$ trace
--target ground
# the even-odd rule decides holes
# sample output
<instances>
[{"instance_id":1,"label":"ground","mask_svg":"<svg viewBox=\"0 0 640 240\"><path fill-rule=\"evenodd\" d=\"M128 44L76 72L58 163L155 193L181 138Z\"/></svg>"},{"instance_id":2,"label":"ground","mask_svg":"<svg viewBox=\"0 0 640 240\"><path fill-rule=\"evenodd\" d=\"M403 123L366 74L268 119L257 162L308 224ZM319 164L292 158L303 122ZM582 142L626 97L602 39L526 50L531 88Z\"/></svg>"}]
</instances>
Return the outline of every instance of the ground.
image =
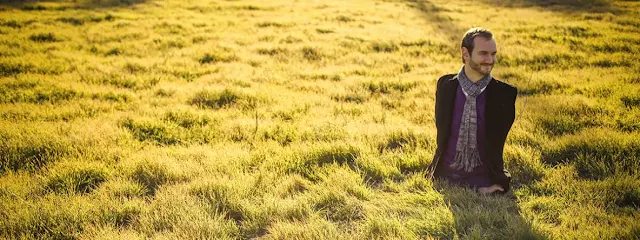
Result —
<instances>
[{"instance_id":1,"label":"ground","mask_svg":"<svg viewBox=\"0 0 640 240\"><path fill-rule=\"evenodd\" d=\"M280 239L631 239L640 236L640 17L640 2L603 0L456 0L353 0L349 1L145 0L4 1L0 3L0 238L111 239L238 239L255 238ZM457 72L462 67L458 44L465 30L479 25L493 30L498 47L498 59L493 76L518 88L516 119L505 145L505 163L514 178L512 192L497 196L481 196L473 191L424 178L435 148L434 102L436 81L440 75Z\"/></svg>"}]
</instances>

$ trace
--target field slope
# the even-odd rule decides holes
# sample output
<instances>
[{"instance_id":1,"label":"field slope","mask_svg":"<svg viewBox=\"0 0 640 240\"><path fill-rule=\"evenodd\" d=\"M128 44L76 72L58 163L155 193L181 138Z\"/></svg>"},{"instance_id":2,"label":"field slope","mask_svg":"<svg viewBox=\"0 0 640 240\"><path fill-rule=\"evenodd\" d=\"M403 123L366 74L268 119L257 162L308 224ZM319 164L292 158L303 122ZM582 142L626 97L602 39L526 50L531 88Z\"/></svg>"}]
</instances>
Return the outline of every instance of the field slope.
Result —
<instances>
[{"instance_id":1,"label":"field slope","mask_svg":"<svg viewBox=\"0 0 640 240\"><path fill-rule=\"evenodd\" d=\"M348 1L290 0L128 0L20 1L0 0L0 239L110 239L431 239L638 239L640 227L640 3L636 0L476 0L352 0ZM500 52L493 76L519 88L516 121L505 145L505 162L513 177L513 190L504 196L481 196L469 190L424 178L435 148L434 103L436 78L460 69L459 41L464 31L477 25L493 30Z\"/></svg>"}]
</instances>

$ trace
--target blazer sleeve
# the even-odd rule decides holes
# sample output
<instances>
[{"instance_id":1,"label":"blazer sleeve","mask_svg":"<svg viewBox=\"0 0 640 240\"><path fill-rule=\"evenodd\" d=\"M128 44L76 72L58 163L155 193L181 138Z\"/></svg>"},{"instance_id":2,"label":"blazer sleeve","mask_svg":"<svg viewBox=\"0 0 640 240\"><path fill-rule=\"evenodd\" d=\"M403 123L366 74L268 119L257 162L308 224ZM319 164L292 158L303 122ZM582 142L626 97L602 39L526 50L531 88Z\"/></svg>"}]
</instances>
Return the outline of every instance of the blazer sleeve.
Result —
<instances>
[{"instance_id":1,"label":"blazer sleeve","mask_svg":"<svg viewBox=\"0 0 640 240\"><path fill-rule=\"evenodd\" d=\"M508 124L505 124L505 131L507 136L514 122L515 118L515 103L517 96L517 88L510 86L508 91L507 98L509 102L509 114L506 120ZM508 171L504 166L504 162L502 158L502 152L500 158L500 164L502 168L502 174L499 174L497 181L498 185L499 184L504 188L505 192L509 191L511 179L511 175Z\"/></svg>"},{"instance_id":2,"label":"blazer sleeve","mask_svg":"<svg viewBox=\"0 0 640 240\"><path fill-rule=\"evenodd\" d=\"M453 75L449 74L439 78L436 85L435 108L435 113L434 115L437 132L439 132L438 129L440 129L443 121L439 119L442 117L438 115L441 111L442 105L441 101L442 97L442 93L441 89L445 82L450 79ZM440 150L440 146L437 146L432 160L428 167L427 173L429 178L433 178L433 175L437 167L438 162L438 158ZM436 142L439 137L437 133L436 138Z\"/></svg>"},{"instance_id":3,"label":"blazer sleeve","mask_svg":"<svg viewBox=\"0 0 640 240\"><path fill-rule=\"evenodd\" d=\"M510 92L509 96L510 102L509 107L511 108L510 111L511 115L509 116L509 120L510 124L509 124L507 129L506 129L508 132L511 128L515 120L515 114L516 112L515 108L515 104L517 96L517 92L518 92L517 88L514 87L510 87Z\"/></svg>"},{"instance_id":4,"label":"blazer sleeve","mask_svg":"<svg viewBox=\"0 0 640 240\"><path fill-rule=\"evenodd\" d=\"M442 94L441 89L445 82L446 81L450 79L454 76L453 74L449 74L443 76L438 79L436 88L435 105L435 110L434 117L437 130L442 123L439 119L439 115L438 114L440 111L441 106L440 99L442 98Z\"/></svg>"},{"instance_id":5,"label":"blazer sleeve","mask_svg":"<svg viewBox=\"0 0 640 240\"><path fill-rule=\"evenodd\" d=\"M435 109L434 115L434 119L436 127L436 130L440 124L438 118L438 114L440 107L441 109L439 102L440 102L439 98L440 99L439 95L443 79L445 78L443 77L439 78L436 85L435 100L435 106L434 111Z\"/></svg>"}]
</instances>

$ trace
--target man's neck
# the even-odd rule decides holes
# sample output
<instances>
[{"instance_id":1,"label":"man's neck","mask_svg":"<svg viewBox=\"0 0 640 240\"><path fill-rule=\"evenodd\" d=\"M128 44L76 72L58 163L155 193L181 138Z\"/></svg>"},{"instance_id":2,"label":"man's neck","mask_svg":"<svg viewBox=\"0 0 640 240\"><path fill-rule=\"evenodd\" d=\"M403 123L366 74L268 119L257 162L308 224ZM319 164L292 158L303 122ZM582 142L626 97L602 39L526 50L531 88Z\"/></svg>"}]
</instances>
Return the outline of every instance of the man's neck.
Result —
<instances>
[{"instance_id":1,"label":"man's neck","mask_svg":"<svg viewBox=\"0 0 640 240\"><path fill-rule=\"evenodd\" d=\"M476 83L481 80L484 75L465 65L464 69L465 73L465 74L469 80L470 80L474 83Z\"/></svg>"}]
</instances>

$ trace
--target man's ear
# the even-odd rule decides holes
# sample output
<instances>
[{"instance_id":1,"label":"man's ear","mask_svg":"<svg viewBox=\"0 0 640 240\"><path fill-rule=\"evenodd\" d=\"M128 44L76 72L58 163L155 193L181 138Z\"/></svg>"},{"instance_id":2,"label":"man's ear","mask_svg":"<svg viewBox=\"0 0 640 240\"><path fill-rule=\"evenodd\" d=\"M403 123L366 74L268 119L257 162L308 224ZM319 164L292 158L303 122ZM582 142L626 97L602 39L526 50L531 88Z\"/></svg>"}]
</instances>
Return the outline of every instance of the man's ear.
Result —
<instances>
[{"instance_id":1,"label":"man's ear","mask_svg":"<svg viewBox=\"0 0 640 240\"><path fill-rule=\"evenodd\" d=\"M470 58L470 54L467 48L466 47L462 47L461 49L461 53L463 57L466 63Z\"/></svg>"}]
</instances>

